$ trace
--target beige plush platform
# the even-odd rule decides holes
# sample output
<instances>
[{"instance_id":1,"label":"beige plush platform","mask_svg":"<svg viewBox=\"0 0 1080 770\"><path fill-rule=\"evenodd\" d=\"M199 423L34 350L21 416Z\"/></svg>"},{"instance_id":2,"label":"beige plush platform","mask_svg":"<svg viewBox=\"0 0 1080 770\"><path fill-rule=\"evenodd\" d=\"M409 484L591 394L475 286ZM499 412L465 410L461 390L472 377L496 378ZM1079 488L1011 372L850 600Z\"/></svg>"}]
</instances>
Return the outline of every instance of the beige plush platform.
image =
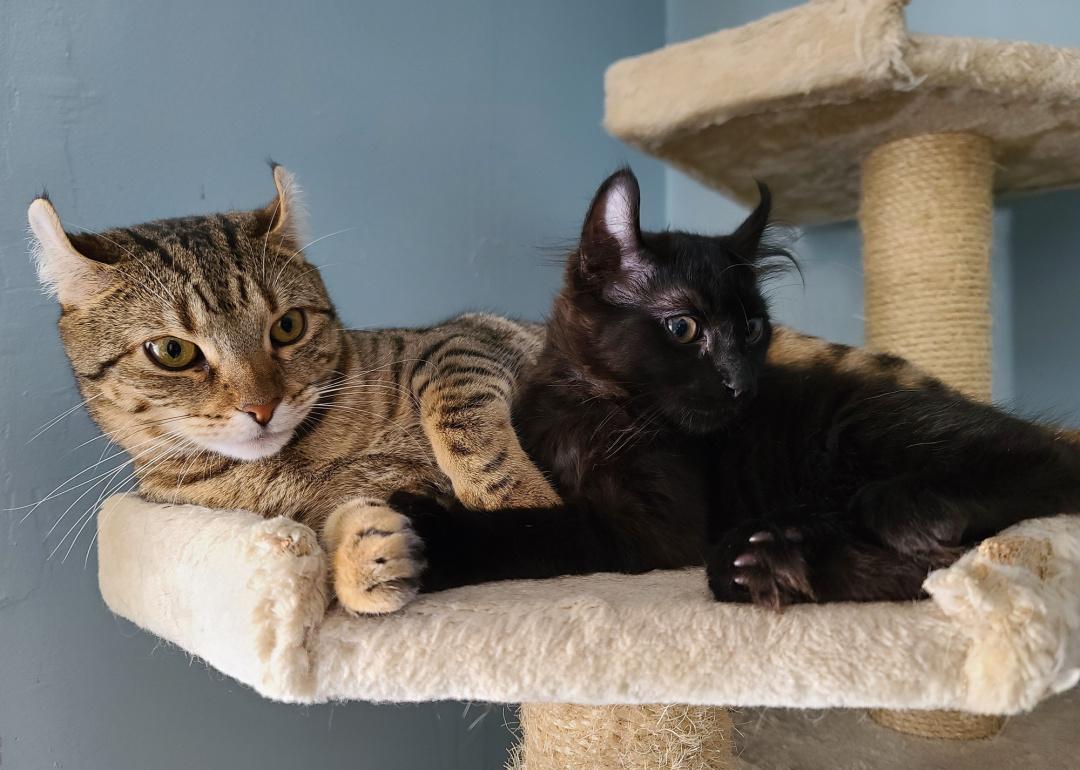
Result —
<instances>
[{"instance_id":1,"label":"beige plush platform","mask_svg":"<svg viewBox=\"0 0 1080 770\"><path fill-rule=\"evenodd\" d=\"M270 698L291 702L468 699L505 702L670 703L811 707L854 706L957 709L1006 714L1023 711L1080 681L1080 517L1026 521L928 579L933 601L905 604L800 606L780 614L710 601L701 569L634 576L609 575L491 584L425 596L398 615L354 619L328 603L326 559L310 529L284 519L265 520L251 513L149 504L132 495L107 500L99 518L99 578L102 595L111 610L177 645Z\"/></svg>"},{"instance_id":2,"label":"beige plush platform","mask_svg":"<svg viewBox=\"0 0 1080 770\"><path fill-rule=\"evenodd\" d=\"M1021 43L909 34L903 18L904 0L813 0L805 4L746 25L614 63L607 72L605 126L611 133L748 205L756 202L755 178L767 182L774 192L777 216L795 224L851 219L858 206L860 163L872 149L897 139L947 131L980 135L992 141L997 167L994 185L997 192L1045 189L1080 184L1080 50Z\"/></svg>"}]
</instances>

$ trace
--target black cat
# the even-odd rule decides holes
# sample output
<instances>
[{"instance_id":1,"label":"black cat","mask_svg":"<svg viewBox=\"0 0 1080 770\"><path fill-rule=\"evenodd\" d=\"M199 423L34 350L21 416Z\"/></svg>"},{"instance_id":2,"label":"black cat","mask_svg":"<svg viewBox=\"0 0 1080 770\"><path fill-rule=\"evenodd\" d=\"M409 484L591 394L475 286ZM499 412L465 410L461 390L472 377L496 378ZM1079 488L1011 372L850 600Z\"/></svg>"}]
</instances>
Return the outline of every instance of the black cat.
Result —
<instances>
[{"instance_id":1,"label":"black cat","mask_svg":"<svg viewBox=\"0 0 1080 770\"><path fill-rule=\"evenodd\" d=\"M639 185L629 169L605 180L589 209L579 247L568 259L564 286L554 305L545 348L515 408L515 423L527 452L549 473L566 501L565 508L477 512L402 496L393 501L410 515L426 549L425 591L483 581L603 571L635 572L707 563L710 589L718 599L778 607L793 602L916 598L928 570L949 563L969 545L1023 518L1080 510L1080 448L1062 435L968 399L896 357L833 344L771 325L759 283L784 253L767 245L769 194L762 186L760 205L732 235L719 237L639 231Z\"/></svg>"}]
</instances>

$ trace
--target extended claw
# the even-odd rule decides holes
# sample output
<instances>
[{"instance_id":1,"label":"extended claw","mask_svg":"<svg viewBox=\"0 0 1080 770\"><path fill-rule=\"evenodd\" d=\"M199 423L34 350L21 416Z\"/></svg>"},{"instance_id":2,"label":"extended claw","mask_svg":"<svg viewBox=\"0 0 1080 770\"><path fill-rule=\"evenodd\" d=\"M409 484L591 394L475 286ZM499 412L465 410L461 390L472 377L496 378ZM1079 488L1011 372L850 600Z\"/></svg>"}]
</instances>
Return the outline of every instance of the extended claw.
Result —
<instances>
[{"instance_id":1,"label":"extended claw","mask_svg":"<svg viewBox=\"0 0 1080 770\"><path fill-rule=\"evenodd\" d=\"M744 567L755 566L760 563L760 559L754 554L745 553L738 556L733 562L733 566L740 568Z\"/></svg>"}]
</instances>

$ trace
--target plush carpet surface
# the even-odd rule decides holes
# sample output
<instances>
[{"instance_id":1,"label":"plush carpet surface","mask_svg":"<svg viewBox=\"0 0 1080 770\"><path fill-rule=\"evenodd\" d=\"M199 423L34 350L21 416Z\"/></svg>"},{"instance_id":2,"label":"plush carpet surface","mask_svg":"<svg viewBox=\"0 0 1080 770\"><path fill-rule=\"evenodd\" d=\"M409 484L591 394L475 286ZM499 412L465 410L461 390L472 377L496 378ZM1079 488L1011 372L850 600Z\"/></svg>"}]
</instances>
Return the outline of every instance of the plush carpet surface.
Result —
<instances>
[{"instance_id":1,"label":"plush carpet surface","mask_svg":"<svg viewBox=\"0 0 1080 770\"><path fill-rule=\"evenodd\" d=\"M933 598L925 602L797 606L780 613L712 602L699 569L637 575L600 575L472 586L423 597L399 613L378 617L351 617L329 600L326 557L310 529L286 519L264 519L252 513L152 504L127 494L107 500L99 518L99 584L106 603L116 613L184 649L271 699L294 702L468 699L503 702L688 703L738 706L944 708L1006 714L1021 712L1080 681L1080 517L1066 516L1025 522L984 543L950 568L930 574L926 585Z\"/></svg>"}]
</instances>

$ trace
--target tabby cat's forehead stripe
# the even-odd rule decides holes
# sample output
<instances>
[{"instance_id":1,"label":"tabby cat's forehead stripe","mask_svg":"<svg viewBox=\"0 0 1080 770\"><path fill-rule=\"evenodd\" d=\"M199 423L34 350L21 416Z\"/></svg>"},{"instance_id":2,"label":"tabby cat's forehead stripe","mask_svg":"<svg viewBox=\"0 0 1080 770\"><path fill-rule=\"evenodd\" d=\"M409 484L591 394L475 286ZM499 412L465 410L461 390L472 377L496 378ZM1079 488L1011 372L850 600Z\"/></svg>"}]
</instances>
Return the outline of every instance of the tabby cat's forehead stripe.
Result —
<instances>
[{"instance_id":1,"label":"tabby cat's forehead stripe","mask_svg":"<svg viewBox=\"0 0 1080 770\"><path fill-rule=\"evenodd\" d=\"M185 298L179 298L175 306L178 321L183 329L189 333L195 332L195 326L188 303Z\"/></svg>"},{"instance_id":2,"label":"tabby cat's forehead stripe","mask_svg":"<svg viewBox=\"0 0 1080 770\"><path fill-rule=\"evenodd\" d=\"M125 231L139 248L148 253L156 256L166 268L172 269L174 265L172 256L164 246L152 238L145 235L135 228L130 228ZM182 272L181 277L187 277L186 272Z\"/></svg>"},{"instance_id":3,"label":"tabby cat's forehead stripe","mask_svg":"<svg viewBox=\"0 0 1080 770\"><path fill-rule=\"evenodd\" d=\"M217 220L222 232L224 233L228 249L228 254L232 259L238 271L245 272L246 268L240 251L236 228L233 222L225 215L218 215Z\"/></svg>"},{"instance_id":4,"label":"tabby cat's forehead stripe","mask_svg":"<svg viewBox=\"0 0 1080 770\"><path fill-rule=\"evenodd\" d=\"M219 312L219 309L215 307L207 296L199 282L191 284L191 288L200 301L206 313L215 313Z\"/></svg>"},{"instance_id":5,"label":"tabby cat's forehead stripe","mask_svg":"<svg viewBox=\"0 0 1080 770\"><path fill-rule=\"evenodd\" d=\"M80 376L91 381L97 381L101 379L115 366L132 351L123 351L100 363L97 368L89 372L79 372Z\"/></svg>"},{"instance_id":6,"label":"tabby cat's forehead stripe","mask_svg":"<svg viewBox=\"0 0 1080 770\"><path fill-rule=\"evenodd\" d=\"M249 229L254 221L248 215L218 214L209 216L165 220L113 231L119 241L131 244L131 252L141 268L155 274L151 283L171 286L176 300L186 300L190 306L176 311L185 330L193 327L194 307L209 315L229 315L238 309L250 307L252 291L256 292L273 313L281 308L274 282L285 284L296 281L289 269L289 263L306 270L303 261L295 259L297 246L280 238L264 240L263 236L254 237Z\"/></svg>"}]
</instances>

